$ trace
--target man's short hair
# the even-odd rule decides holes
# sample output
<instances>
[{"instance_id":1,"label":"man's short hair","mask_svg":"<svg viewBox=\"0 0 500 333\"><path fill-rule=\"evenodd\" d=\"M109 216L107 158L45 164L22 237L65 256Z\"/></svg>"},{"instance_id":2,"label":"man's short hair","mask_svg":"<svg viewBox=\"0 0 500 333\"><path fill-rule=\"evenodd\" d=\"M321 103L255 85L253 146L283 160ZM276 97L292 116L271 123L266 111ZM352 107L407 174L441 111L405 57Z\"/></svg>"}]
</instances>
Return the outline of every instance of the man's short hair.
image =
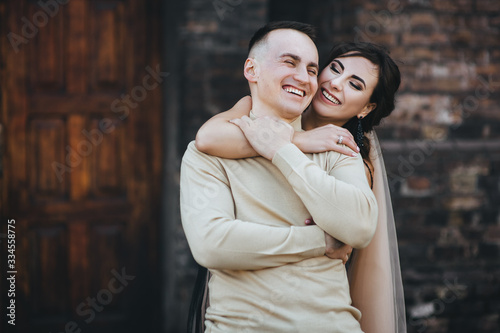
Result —
<instances>
[{"instance_id":1,"label":"man's short hair","mask_svg":"<svg viewBox=\"0 0 500 333\"><path fill-rule=\"evenodd\" d=\"M306 34L314 43L316 39L316 28L309 24L293 21L274 21L276 22L271 22L262 27L254 34L249 43L248 53L250 53L254 46L259 44L264 41L269 33L274 30L283 29L290 29L295 30Z\"/></svg>"}]
</instances>

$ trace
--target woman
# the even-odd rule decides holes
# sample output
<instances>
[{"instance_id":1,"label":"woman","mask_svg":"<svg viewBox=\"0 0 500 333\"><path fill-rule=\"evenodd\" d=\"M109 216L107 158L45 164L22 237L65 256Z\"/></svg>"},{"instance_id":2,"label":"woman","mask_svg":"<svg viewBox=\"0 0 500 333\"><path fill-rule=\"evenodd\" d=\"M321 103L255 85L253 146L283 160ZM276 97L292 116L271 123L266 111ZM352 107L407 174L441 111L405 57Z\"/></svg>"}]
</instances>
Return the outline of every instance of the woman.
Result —
<instances>
[{"instance_id":1,"label":"woman","mask_svg":"<svg viewBox=\"0 0 500 333\"><path fill-rule=\"evenodd\" d=\"M338 43L333 48L327 61L318 78L318 90L312 101L311 106L302 115L302 125L305 132L296 132L293 141L304 153L315 153L331 150L350 155L361 153L365 165L366 175L377 199L379 210L377 230L373 239L368 247L354 251L348 269L352 302L362 313L361 324L363 331L373 333L406 332L405 311L394 222L390 197L384 165L378 141L372 130L382 119L390 114L394 108L394 96L400 84L400 74L397 66L384 49L369 43ZM215 116L204 125L197 134L196 143L198 149L206 153L228 158L243 158L257 155L244 136L246 117L251 109L251 99L247 97L238 102L233 109ZM200 268L197 296L201 303L207 277L206 272ZM194 305L191 310L200 310L199 305ZM227 124L229 120L236 126Z\"/></svg>"}]
</instances>

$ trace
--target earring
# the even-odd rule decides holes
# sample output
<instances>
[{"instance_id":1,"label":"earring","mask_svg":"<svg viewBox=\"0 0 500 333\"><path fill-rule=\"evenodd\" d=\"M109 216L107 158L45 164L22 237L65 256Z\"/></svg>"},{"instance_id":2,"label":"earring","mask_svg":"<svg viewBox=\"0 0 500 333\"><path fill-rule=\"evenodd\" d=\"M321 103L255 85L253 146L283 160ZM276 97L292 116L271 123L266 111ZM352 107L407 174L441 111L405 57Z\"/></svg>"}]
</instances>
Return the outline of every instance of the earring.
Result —
<instances>
[{"instance_id":1,"label":"earring","mask_svg":"<svg viewBox=\"0 0 500 333\"><path fill-rule=\"evenodd\" d=\"M358 119L358 123L357 127L356 136L355 140L359 148L363 147L364 135L362 124L362 118L364 117L359 117Z\"/></svg>"}]
</instances>

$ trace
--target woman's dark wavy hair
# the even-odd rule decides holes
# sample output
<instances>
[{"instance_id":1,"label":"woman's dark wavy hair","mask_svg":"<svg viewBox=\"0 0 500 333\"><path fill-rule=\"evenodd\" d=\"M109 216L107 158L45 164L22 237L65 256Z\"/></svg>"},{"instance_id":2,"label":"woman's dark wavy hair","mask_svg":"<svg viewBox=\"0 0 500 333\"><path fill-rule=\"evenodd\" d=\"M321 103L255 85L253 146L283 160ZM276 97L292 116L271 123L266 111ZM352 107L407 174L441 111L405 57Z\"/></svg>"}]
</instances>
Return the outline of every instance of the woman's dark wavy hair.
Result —
<instances>
[{"instance_id":1,"label":"woman's dark wavy hair","mask_svg":"<svg viewBox=\"0 0 500 333\"><path fill-rule=\"evenodd\" d=\"M201 313L203 305L205 289L207 283L208 269L196 263L198 269L197 273L197 277L195 283L192 295L188 316L187 333L199 333L204 332L204 324L201 320L203 314Z\"/></svg>"},{"instance_id":2,"label":"woman's dark wavy hair","mask_svg":"<svg viewBox=\"0 0 500 333\"><path fill-rule=\"evenodd\" d=\"M358 56L366 59L370 61L378 67L379 76L377 84L370 98L370 103L376 103L376 108L361 120L362 126L365 133L372 131L373 127L379 125L381 120L391 114L395 107L395 95L400 85L401 79L399 68L390 56L388 51L380 46L372 43L364 42L338 42L333 46L328 57L321 70L326 69L335 58L342 58ZM362 158L369 159L370 146L369 140L365 137L362 143L356 142L361 149ZM343 127L349 130L355 138L358 125L358 119L354 115Z\"/></svg>"}]
</instances>

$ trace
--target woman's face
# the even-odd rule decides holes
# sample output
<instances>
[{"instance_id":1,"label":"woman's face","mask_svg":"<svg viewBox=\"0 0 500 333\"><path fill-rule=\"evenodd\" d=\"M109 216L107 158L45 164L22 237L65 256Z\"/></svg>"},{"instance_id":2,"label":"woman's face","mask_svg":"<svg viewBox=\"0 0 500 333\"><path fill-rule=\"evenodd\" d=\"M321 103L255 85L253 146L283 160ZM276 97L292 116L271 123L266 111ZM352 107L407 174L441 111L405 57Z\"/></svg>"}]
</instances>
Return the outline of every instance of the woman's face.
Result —
<instances>
[{"instance_id":1,"label":"woman's face","mask_svg":"<svg viewBox=\"0 0 500 333\"><path fill-rule=\"evenodd\" d=\"M365 116L377 106L370 102L370 98L377 84L379 71L377 66L362 56L336 57L320 74L318 78L318 90L313 99L312 103L313 109L319 118L323 118L336 125L341 126L354 116Z\"/></svg>"}]
</instances>

